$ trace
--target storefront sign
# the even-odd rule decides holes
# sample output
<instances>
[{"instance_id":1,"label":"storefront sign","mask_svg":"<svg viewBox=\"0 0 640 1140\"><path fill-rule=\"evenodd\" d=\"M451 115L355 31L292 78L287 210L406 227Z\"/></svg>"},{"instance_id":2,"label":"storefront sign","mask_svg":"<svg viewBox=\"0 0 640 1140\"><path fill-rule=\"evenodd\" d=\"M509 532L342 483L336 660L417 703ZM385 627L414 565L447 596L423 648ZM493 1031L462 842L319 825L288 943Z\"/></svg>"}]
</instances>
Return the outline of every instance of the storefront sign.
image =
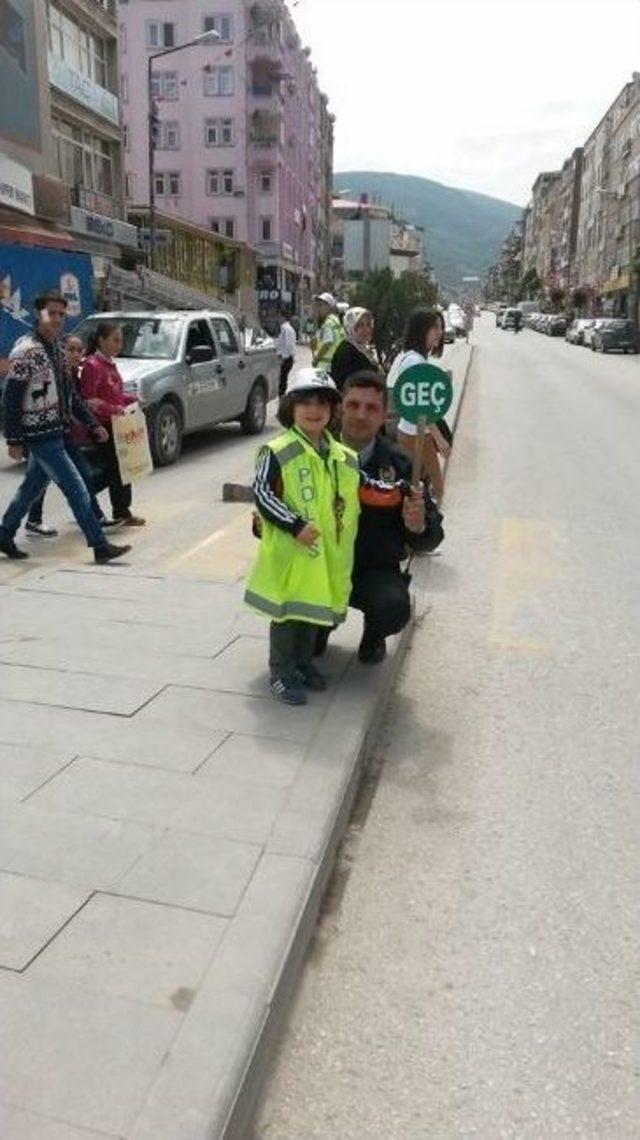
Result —
<instances>
[{"instance_id":1,"label":"storefront sign","mask_svg":"<svg viewBox=\"0 0 640 1140\"><path fill-rule=\"evenodd\" d=\"M50 52L48 56L49 77L51 84L59 90L103 117L115 125L119 125L119 110L117 96L94 82L71 67L63 60Z\"/></svg>"},{"instance_id":2,"label":"storefront sign","mask_svg":"<svg viewBox=\"0 0 640 1140\"><path fill-rule=\"evenodd\" d=\"M279 302L281 298L281 294L279 289L260 289L258 292L258 300L261 302Z\"/></svg>"},{"instance_id":3,"label":"storefront sign","mask_svg":"<svg viewBox=\"0 0 640 1140\"><path fill-rule=\"evenodd\" d=\"M138 235L136 227L121 220L90 212L79 207L71 207L71 227L74 231L89 235L98 239L112 242L121 246L137 248L138 244Z\"/></svg>"},{"instance_id":4,"label":"storefront sign","mask_svg":"<svg viewBox=\"0 0 640 1140\"><path fill-rule=\"evenodd\" d=\"M31 215L35 214L32 182L32 174L28 169L4 155L0 153L0 204L8 206Z\"/></svg>"}]
</instances>

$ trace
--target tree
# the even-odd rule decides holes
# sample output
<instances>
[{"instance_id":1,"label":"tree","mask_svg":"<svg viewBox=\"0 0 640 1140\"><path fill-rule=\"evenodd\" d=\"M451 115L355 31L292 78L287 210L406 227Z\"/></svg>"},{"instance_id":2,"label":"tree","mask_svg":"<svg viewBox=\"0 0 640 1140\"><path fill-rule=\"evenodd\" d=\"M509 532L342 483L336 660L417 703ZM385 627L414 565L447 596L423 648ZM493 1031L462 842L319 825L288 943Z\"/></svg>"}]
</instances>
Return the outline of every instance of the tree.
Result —
<instances>
[{"instance_id":1,"label":"tree","mask_svg":"<svg viewBox=\"0 0 640 1140\"><path fill-rule=\"evenodd\" d=\"M399 277L395 277L389 268L370 271L355 288L352 305L366 308L374 316L374 342L381 364L385 366L390 357L393 346L402 336L409 316L415 308L432 306L437 302L438 292L437 287L425 273L406 272Z\"/></svg>"}]
</instances>

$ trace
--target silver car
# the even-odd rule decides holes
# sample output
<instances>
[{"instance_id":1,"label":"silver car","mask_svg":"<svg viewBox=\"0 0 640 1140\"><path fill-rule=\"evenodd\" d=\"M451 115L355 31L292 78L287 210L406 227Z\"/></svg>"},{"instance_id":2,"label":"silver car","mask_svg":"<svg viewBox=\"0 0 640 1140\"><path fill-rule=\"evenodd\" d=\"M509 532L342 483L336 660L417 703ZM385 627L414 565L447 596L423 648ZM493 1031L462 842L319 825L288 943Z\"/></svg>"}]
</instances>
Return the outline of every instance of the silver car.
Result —
<instances>
[{"instance_id":1,"label":"silver car","mask_svg":"<svg viewBox=\"0 0 640 1140\"><path fill-rule=\"evenodd\" d=\"M234 319L225 312L188 311L97 312L75 331L85 340L100 321L113 321L123 329L123 349L116 362L126 390L137 398L147 417L150 445L156 466L170 465L179 458L184 434L223 422L237 420L246 434L259 434L265 427L268 401L277 395L279 364L273 341L268 340L249 347Z\"/></svg>"}]
</instances>

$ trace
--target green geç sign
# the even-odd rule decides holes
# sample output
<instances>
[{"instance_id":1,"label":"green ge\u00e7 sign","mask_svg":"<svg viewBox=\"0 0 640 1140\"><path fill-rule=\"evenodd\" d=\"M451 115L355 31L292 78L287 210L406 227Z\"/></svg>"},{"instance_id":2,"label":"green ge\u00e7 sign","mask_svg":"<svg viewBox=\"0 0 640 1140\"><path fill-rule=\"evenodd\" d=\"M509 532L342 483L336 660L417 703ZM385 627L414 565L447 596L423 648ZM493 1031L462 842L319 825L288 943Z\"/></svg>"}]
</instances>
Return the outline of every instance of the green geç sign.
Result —
<instances>
[{"instance_id":1,"label":"green ge\u00e7 sign","mask_svg":"<svg viewBox=\"0 0 640 1140\"><path fill-rule=\"evenodd\" d=\"M394 387L394 399L396 410L400 416L412 423L416 424L420 421L432 423L444 417L451 405L453 398L453 388L448 374L441 368L426 363L415 365L401 373Z\"/></svg>"}]
</instances>

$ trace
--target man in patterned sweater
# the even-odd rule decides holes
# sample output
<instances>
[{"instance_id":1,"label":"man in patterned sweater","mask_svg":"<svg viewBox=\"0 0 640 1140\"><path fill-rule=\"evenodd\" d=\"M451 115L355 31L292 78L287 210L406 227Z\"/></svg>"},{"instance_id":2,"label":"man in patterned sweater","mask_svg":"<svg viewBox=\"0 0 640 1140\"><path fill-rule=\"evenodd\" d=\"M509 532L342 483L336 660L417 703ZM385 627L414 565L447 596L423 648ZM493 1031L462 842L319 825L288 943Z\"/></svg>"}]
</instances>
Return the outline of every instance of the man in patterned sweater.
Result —
<instances>
[{"instance_id":1,"label":"man in patterned sweater","mask_svg":"<svg viewBox=\"0 0 640 1140\"><path fill-rule=\"evenodd\" d=\"M15 545L15 535L32 502L39 496L50 481L55 482L63 493L99 564L109 562L130 550L130 546L116 546L107 541L92 509L89 494L83 479L65 449L64 436L72 416L88 427L96 442L103 442L107 432L95 420L75 389L59 342L66 311L66 301L58 291L50 290L36 299L35 306L38 318L36 330L18 340L10 355L10 369L5 384L5 432L10 458L17 460L23 459L25 445L29 453L26 475L0 522L0 551L13 560L29 556Z\"/></svg>"}]
</instances>

